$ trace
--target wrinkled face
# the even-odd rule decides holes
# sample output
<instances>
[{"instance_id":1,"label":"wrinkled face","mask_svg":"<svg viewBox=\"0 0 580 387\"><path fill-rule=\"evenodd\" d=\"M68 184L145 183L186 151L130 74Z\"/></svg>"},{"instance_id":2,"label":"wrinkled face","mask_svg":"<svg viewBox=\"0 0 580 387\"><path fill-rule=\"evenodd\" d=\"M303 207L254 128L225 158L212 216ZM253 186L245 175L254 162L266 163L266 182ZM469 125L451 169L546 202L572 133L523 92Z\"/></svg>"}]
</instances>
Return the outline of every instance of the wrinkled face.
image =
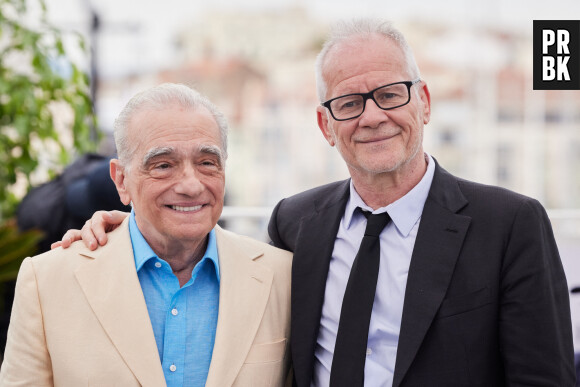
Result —
<instances>
[{"instance_id":1,"label":"wrinkled face","mask_svg":"<svg viewBox=\"0 0 580 387\"><path fill-rule=\"evenodd\" d=\"M330 145L336 147L347 164L352 175L373 175L401 171L423 157L422 147L423 125L429 122L430 112L430 97L426 84L422 81L411 87L411 100L407 105L388 111L382 110L371 100L367 100L364 113L360 117L346 121L335 121L325 107L318 107L317 112L319 126ZM386 84L412 80L407 68L403 51L392 40L379 36L352 38L332 48L327 57L323 70L323 75L327 85L326 100L351 93L364 93Z\"/></svg>"},{"instance_id":2,"label":"wrinkled face","mask_svg":"<svg viewBox=\"0 0 580 387\"><path fill-rule=\"evenodd\" d=\"M193 110L174 105L160 110L145 109L137 113L130 123L128 138L135 148L129 170L125 170L118 160L113 160L111 164L111 174L123 203L128 204L132 201L138 227L150 244L153 242L165 244L175 241L185 242L203 240L216 224L222 211L225 191L224 162L220 148L221 142L219 129L211 113L205 108L200 106Z\"/></svg>"}]
</instances>

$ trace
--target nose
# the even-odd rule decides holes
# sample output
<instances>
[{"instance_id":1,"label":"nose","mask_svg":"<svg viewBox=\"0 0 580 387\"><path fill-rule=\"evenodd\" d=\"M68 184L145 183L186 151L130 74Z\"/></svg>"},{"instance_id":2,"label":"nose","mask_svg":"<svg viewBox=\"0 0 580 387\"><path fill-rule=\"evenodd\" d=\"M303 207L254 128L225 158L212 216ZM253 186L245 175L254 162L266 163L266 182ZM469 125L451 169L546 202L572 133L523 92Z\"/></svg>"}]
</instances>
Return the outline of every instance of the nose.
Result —
<instances>
[{"instance_id":1,"label":"nose","mask_svg":"<svg viewBox=\"0 0 580 387\"><path fill-rule=\"evenodd\" d=\"M177 176L177 180L174 186L174 191L179 194L188 196L193 197L197 196L205 190L205 186L201 180L198 172L192 165L188 165L183 167L182 173Z\"/></svg>"},{"instance_id":2,"label":"nose","mask_svg":"<svg viewBox=\"0 0 580 387\"><path fill-rule=\"evenodd\" d=\"M365 110L359 118L359 126L374 128L378 127L388 119L388 112L378 107L375 101L369 98L365 104Z\"/></svg>"}]
</instances>

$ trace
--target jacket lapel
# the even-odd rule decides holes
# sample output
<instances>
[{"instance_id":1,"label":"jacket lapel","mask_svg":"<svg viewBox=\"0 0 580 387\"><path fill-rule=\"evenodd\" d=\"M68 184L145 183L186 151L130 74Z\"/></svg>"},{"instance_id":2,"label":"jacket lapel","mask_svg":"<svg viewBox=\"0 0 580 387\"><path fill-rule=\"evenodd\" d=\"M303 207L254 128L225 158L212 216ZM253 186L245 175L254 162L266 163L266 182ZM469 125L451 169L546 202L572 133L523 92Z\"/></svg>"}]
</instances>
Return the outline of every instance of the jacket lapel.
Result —
<instances>
[{"instance_id":1,"label":"jacket lapel","mask_svg":"<svg viewBox=\"0 0 580 387\"><path fill-rule=\"evenodd\" d=\"M130 238L127 218L120 227L109 235L109 243L93 252L82 254L93 259L87 264L76 270L75 275L93 311L116 348L142 386L165 386L165 380L160 361L156 344L145 301L137 275Z\"/></svg>"},{"instance_id":2,"label":"jacket lapel","mask_svg":"<svg viewBox=\"0 0 580 387\"><path fill-rule=\"evenodd\" d=\"M291 335L291 347L295 381L298 386L309 386L313 374L315 348L321 315L328 269L339 225L344 212L349 193L349 179L340 183L331 195L321 198L314 203L315 209L312 214L301 219L296 246L294 253L292 272L292 301L291 332L296 333Z\"/></svg>"},{"instance_id":3,"label":"jacket lapel","mask_svg":"<svg viewBox=\"0 0 580 387\"><path fill-rule=\"evenodd\" d=\"M254 260L263 255L263 251L257 249L246 244L243 239L216 226L216 234L219 257L220 279L219 314L214 347L206 387L219 387L232 385L242 366L250 349L262 319L268 300L273 279L273 273L269 268Z\"/></svg>"},{"instance_id":4,"label":"jacket lapel","mask_svg":"<svg viewBox=\"0 0 580 387\"><path fill-rule=\"evenodd\" d=\"M399 338L393 385L395 387L399 386L413 361L445 295L470 222L471 218L456 213L468 203L460 190L456 179L436 164L435 176L423 211L409 270Z\"/></svg>"}]
</instances>

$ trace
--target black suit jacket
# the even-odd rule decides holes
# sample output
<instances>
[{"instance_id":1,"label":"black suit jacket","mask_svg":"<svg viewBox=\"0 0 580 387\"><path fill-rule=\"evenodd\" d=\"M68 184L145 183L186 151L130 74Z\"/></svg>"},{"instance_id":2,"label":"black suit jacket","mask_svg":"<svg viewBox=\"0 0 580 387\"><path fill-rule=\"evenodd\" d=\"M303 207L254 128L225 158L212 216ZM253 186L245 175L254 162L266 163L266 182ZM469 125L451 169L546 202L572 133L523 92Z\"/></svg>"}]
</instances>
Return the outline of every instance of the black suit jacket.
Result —
<instances>
[{"instance_id":1,"label":"black suit jacket","mask_svg":"<svg viewBox=\"0 0 580 387\"><path fill-rule=\"evenodd\" d=\"M408 274L394 375L393 386L551 386L558 387L575 386L575 377L568 288L549 220L543 207L535 200L501 188L482 185L456 178L436 164L435 175L422 215ZM274 245L294 252L292 283L291 347L295 384L300 387L309 387L312 376L316 343L328 270L335 239L349 194L349 179L313 189L283 200L276 206L269 224L269 234Z\"/></svg>"}]
</instances>

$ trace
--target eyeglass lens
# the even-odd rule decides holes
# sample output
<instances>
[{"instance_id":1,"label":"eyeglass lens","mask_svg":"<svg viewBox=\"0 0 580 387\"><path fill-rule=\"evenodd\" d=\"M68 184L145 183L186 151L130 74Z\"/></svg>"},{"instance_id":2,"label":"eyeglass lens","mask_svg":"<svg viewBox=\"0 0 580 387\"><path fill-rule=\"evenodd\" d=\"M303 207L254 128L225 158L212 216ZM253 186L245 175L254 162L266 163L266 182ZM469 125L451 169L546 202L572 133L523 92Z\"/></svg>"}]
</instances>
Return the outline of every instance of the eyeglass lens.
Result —
<instances>
[{"instance_id":1,"label":"eyeglass lens","mask_svg":"<svg viewBox=\"0 0 580 387\"><path fill-rule=\"evenodd\" d=\"M383 109L390 109L404 105L409 102L409 90L406 84L400 83L398 84L388 85L374 91L372 98L379 107ZM346 119L358 116L364 111L364 106L365 102L362 95L348 95L331 101L330 107L335 118L340 119Z\"/></svg>"}]
</instances>

